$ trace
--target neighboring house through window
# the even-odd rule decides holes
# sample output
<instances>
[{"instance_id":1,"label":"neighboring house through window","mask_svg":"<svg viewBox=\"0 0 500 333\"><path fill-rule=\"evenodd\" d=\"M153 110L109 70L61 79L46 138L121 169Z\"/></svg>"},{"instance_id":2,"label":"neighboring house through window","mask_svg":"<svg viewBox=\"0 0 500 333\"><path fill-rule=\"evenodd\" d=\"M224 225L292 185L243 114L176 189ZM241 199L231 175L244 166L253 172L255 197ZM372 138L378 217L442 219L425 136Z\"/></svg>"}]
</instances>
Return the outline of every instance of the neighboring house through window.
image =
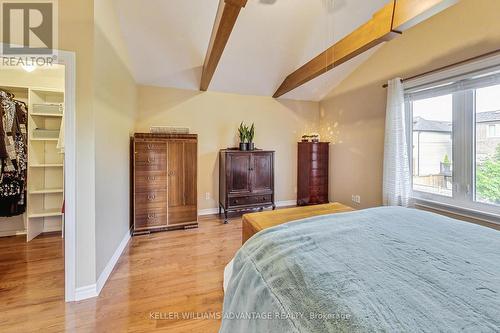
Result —
<instances>
[{"instance_id":1,"label":"neighboring house through window","mask_svg":"<svg viewBox=\"0 0 500 333\"><path fill-rule=\"evenodd\" d=\"M452 147L452 122L448 121L428 120L418 115L418 110L419 106L414 106L413 127L413 180L414 188L418 190L423 191L451 196L452 192L452 174L451 169Z\"/></svg>"},{"instance_id":2,"label":"neighboring house through window","mask_svg":"<svg viewBox=\"0 0 500 333\"><path fill-rule=\"evenodd\" d=\"M476 154L477 158L482 160L495 153L496 146L500 145L500 110L498 111L493 111L481 112L476 114L476 131L477 135L476 144ZM500 99L500 95L498 98Z\"/></svg>"}]
</instances>

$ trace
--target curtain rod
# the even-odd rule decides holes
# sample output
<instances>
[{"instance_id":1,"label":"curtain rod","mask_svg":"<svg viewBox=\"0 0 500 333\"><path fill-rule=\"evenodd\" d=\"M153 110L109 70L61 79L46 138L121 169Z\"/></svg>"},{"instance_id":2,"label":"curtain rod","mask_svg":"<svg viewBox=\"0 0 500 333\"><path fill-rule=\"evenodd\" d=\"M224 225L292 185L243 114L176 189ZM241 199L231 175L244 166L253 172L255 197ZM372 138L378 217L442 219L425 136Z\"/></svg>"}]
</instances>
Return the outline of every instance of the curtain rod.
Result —
<instances>
[{"instance_id":1,"label":"curtain rod","mask_svg":"<svg viewBox=\"0 0 500 333\"><path fill-rule=\"evenodd\" d=\"M484 54L469 58L462 61L457 62L450 65L443 66L423 73L406 78L400 80L403 82L421 77L430 74L451 68L457 66L462 65L466 63L491 56L500 53L500 49L498 49ZM383 88L387 88L388 84L387 83L382 86Z\"/></svg>"}]
</instances>

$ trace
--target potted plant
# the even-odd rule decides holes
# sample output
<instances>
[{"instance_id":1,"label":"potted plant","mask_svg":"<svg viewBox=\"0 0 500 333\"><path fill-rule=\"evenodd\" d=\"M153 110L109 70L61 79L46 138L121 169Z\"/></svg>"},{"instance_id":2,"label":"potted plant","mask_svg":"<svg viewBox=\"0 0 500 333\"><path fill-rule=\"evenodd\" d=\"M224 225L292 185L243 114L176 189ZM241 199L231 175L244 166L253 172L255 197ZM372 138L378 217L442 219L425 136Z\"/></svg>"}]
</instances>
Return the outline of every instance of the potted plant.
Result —
<instances>
[{"instance_id":1,"label":"potted plant","mask_svg":"<svg viewBox=\"0 0 500 333\"><path fill-rule=\"evenodd\" d=\"M247 143L246 143L248 132L248 128L242 121L238 129L239 139L240 139L239 148L242 151L246 151L247 149Z\"/></svg>"},{"instance_id":2,"label":"potted plant","mask_svg":"<svg viewBox=\"0 0 500 333\"><path fill-rule=\"evenodd\" d=\"M444 176L449 176L452 174L451 167L451 162L448 156L448 154L445 154L443 161L442 163L441 161L441 174L446 175Z\"/></svg>"},{"instance_id":3,"label":"potted plant","mask_svg":"<svg viewBox=\"0 0 500 333\"><path fill-rule=\"evenodd\" d=\"M255 149L255 146L253 140L254 140L255 132L255 127L253 122L251 126L247 131L247 138L248 144L247 142L248 147L246 148L251 151Z\"/></svg>"},{"instance_id":4,"label":"potted plant","mask_svg":"<svg viewBox=\"0 0 500 333\"><path fill-rule=\"evenodd\" d=\"M313 143L318 143L320 140L320 135L317 133L310 133L309 137Z\"/></svg>"}]
</instances>

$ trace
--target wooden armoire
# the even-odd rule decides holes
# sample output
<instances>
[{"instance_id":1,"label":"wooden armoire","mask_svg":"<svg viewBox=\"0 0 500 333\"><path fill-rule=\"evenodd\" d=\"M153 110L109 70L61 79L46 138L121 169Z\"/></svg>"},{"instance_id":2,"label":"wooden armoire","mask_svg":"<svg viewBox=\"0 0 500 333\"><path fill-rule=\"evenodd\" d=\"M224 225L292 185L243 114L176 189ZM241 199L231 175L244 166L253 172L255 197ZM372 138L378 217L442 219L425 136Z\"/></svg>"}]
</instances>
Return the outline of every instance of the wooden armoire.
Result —
<instances>
[{"instance_id":1,"label":"wooden armoire","mask_svg":"<svg viewBox=\"0 0 500 333\"><path fill-rule=\"evenodd\" d=\"M329 142L298 142L298 157L297 204L298 206L319 204L328 203L329 199L328 190L329 184L328 180L329 166Z\"/></svg>"},{"instance_id":2,"label":"wooden armoire","mask_svg":"<svg viewBox=\"0 0 500 333\"><path fill-rule=\"evenodd\" d=\"M275 208L274 193L274 151L257 150L251 151L241 151L234 149L220 150L219 163L219 214L223 208L225 216L224 223L227 223L227 213L231 211L237 211L260 208L269 207Z\"/></svg>"},{"instance_id":3,"label":"wooden armoire","mask_svg":"<svg viewBox=\"0 0 500 333\"><path fill-rule=\"evenodd\" d=\"M197 134L160 134L136 133L131 140L131 182L132 186L131 205L131 221L134 235L156 231L184 228L196 227L198 223L197 204Z\"/></svg>"}]
</instances>

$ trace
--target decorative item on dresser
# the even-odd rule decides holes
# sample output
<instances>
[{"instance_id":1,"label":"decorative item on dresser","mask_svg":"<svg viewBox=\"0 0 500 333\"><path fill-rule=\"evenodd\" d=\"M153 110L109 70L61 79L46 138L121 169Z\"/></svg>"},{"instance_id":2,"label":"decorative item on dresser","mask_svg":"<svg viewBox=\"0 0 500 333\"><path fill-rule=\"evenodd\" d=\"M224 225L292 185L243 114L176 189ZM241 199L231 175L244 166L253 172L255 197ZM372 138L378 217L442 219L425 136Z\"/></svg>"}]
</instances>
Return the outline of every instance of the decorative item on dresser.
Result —
<instances>
[{"instance_id":1,"label":"decorative item on dresser","mask_svg":"<svg viewBox=\"0 0 500 333\"><path fill-rule=\"evenodd\" d=\"M306 205L321 204L328 203L328 186L329 158L329 142L298 142L298 173L297 182L298 186L297 191L297 205L301 206Z\"/></svg>"},{"instance_id":2,"label":"decorative item on dresser","mask_svg":"<svg viewBox=\"0 0 500 333\"><path fill-rule=\"evenodd\" d=\"M132 185L131 221L134 235L156 231L194 227L198 226L197 215L197 134L160 134L136 133L131 140L132 155L131 169Z\"/></svg>"},{"instance_id":3,"label":"decorative item on dresser","mask_svg":"<svg viewBox=\"0 0 500 333\"><path fill-rule=\"evenodd\" d=\"M227 213L230 211L237 211L260 208L271 207L275 210L274 191L274 151L259 150L249 151L240 151L236 149L220 150L219 169L219 215L224 208L225 219L223 223L227 223Z\"/></svg>"}]
</instances>

